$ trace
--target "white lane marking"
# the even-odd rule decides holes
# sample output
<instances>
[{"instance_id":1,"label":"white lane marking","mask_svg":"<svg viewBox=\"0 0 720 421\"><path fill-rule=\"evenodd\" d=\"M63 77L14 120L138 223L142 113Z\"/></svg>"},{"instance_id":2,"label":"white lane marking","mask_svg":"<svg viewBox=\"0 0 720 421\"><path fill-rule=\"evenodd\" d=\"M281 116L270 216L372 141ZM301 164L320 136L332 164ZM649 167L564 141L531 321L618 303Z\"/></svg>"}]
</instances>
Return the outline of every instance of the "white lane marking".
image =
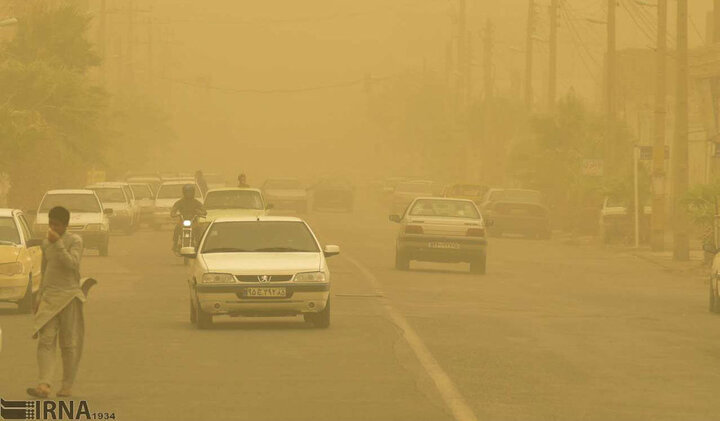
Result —
<instances>
[{"instance_id":1,"label":"white lane marking","mask_svg":"<svg viewBox=\"0 0 720 421\"><path fill-rule=\"evenodd\" d=\"M403 315L397 311L383 294L380 282L363 264L345 254L343 257L355 266L367 279L371 283L393 323L401 330L406 341L427 373L433 381L436 388L447 406L452 413L456 421L478 421L471 407L466 402L462 395L446 372L445 372L419 336L409 324Z\"/></svg>"}]
</instances>

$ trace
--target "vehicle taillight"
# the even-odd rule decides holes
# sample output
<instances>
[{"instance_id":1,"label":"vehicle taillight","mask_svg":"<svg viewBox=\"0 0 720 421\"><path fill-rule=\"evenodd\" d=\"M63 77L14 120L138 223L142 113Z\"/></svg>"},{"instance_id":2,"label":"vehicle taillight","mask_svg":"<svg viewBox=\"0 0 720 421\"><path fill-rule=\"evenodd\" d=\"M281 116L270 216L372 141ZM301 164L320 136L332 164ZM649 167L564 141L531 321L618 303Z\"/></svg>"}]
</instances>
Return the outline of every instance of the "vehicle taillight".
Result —
<instances>
[{"instance_id":1,"label":"vehicle taillight","mask_svg":"<svg viewBox=\"0 0 720 421\"><path fill-rule=\"evenodd\" d=\"M469 228L466 233L467 236L480 237L481 237L485 236L485 229L483 228Z\"/></svg>"},{"instance_id":2,"label":"vehicle taillight","mask_svg":"<svg viewBox=\"0 0 720 421\"><path fill-rule=\"evenodd\" d=\"M423 234L424 232L422 226L418 225L407 225L405 228L405 233L408 234Z\"/></svg>"}]
</instances>

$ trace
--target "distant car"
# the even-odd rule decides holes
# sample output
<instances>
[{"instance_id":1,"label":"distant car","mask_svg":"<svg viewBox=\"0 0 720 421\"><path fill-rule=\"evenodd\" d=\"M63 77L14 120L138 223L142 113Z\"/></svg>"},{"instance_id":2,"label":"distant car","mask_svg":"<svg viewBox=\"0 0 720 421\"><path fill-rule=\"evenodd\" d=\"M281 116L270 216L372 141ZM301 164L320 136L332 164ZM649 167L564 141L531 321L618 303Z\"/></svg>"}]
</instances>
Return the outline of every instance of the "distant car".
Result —
<instances>
[{"instance_id":1,"label":"distant car","mask_svg":"<svg viewBox=\"0 0 720 421\"><path fill-rule=\"evenodd\" d=\"M129 234L135 229L138 222L138 209L133 195L131 195L131 188L129 184L118 182L104 182L86 186L85 188L94 191L97 195L105 209L112 209L112 213L110 216L110 226L111 230L122 230Z\"/></svg>"},{"instance_id":2,"label":"distant car","mask_svg":"<svg viewBox=\"0 0 720 421\"><path fill-rule=\"evenodd\" d=\"M599 228L600 230L599 236L603 243L610 243L615 241L634 237L634 215L624 201L610 196L604 198L600 214ZM650 219L652 212L651 206L644 206L643 211L639 216L639 226L640 240L643 241L649 237L650 231Z\"/></svg>"},{"instance_id":3,"label":"distant car","mask_svg":"<svg viewBox=\"0 0 720 421\"><path fill-rule=\"evenodd\" d=\"M348 180L328 178L320 181L311 188L313 197L312 204L313 210L339 210L347 212L352 212L354 205L355 188Z\"/></svg>"},{"instance_id":4,"label":"distant car","mask_svg":"<svg viewBox=\"0 0 720 421\"><path fill-rule=\"evenodd\" d=\"M242 316L286 316L303 315L305 321L321 328L327 328L330 323L330 272L325 258L339 253L339 247L329 245L322 248L309 226L297 217L259 217L217 218L205 231L197 250L185 255L192 258L192 264L188 279L190 290L190 320L202 329L211 327L215 315Z\"/></svg>"},{"instance_id":5,"label":"distant car","mask_svg":"<svg viewBox=\"0 0 720 421\"><path fill-rule=\"evenodd\" d=\"M110 224L108 216L112 214L112 209L104 209L100 200L93 190L85 189L76 189L74 190L50 190L44 196L39 206L33 227L33 231L36 237L43 238L47 235L48 225L48 213L51 208L58 206L62 206L68 209L71 213L68 231L80 235L83 240L84 249L97 249L101 256L107 256L109 248L109 230Z\"/></svg>"},{"instance_id":6,"label":"distant car","mask_svg":"<svg viewBox=\"0 0 720 421\"><path fill-rule=\"evenodd\" d=\"M381 183L381 194L387 196L391 196L394 192L397 185L408 180L408 177L386 177Z\"/></svg>"},{"instance_id":7,"label":"distant car","mask_svg":"<svg viewBox=\"0 0 720 421\"><path fill-rule=\"evenodd\" d=\"M156 194L159 187L162 183L162 179L158 176L133 176L131 177L127 177L126 180L129 184L147 183L150 187L152 191L153 196Z\"/></svg>"},{"instance_id":8,"label":"distant car","mask_svg":"<svg viewBox=\"0 0 720 421\"><path fill-rule=\"evenodd\" d=\"M223 188L213 189L208 191L204 200L204 205L207 212L206 216L199 219L200 225L205 225L218 218L227 217L243 217L247 216L251 217L266 216L268 208L259 189L247 188L227 187Z\"/></svg>"},{"instance_id":9,"label":"distant car","mask_svg":"<svg viewBox=\"0 0 720 421\"><path fill-rule=\"evenodd\" d=\"M42 277L41 267L42 261L41 240L32 240L29 224L22 211L14 209L0 209L0 302L12 302L18 304L18 310L22 313L30 313L33 308L34 298L39 289Z\"/></svg>"},{"instance_id":10,"label":"distant car","mask_svg":"<svg viewBox=\"0 0 720 421\"><path fill-rule=\"evenodd\" d=\"M396 242L396 254L395 267L400 270L409 270L411 260L435 262L470 262L470 272L484 274L486 270L487 243L485 223L481 214L476 205L471 200L428 197L415 198L404 214L391 215L390 220L400 224Z\"/></svg>"},{"instance_id":11,"label":"distant car","mask_svg":"<svg viewBox=\"0 0 720 421\"><path fill-rule=\"evenodd\" d=\"M488 191L488 187L480 184L454 184L445 188L443 195L445 197L466 199L471 200L477 205L481 205L484 195Z\"/></svg>"},{"instance_id":12,"label":"distant car","mask_svg":"<svg viewBox=\"0 0 720 421\"><path fill-rule=\"evenodd\" d=\"M520 234L532 237L547 239L551 237L551 229L549 209L544 205L542 195L539 191L523 189L490 189L486 194L481 207L481 211L486 219L493 222L489 229L489 233L496 236L500 236L504 233Z\"/></svg>"},{"instance_id":13,"label":"distant car","mask_svg":"<svg viewBox=\"0 0 720 421\"><path fill-rule=\"evenodd\" d=\"M267 202L273 205L274 209L287 210L294 210L300 213L305 213L308 209L308 199L307 190L299 180L294 178L279 178L277 179L269 179L264 182L261 188L264 197Z\"/></svg>"},{"instance_id":14,"label":"distant car","mask_svg":"<svg viewBox=\"0 0 720 421\"><path fill-rule=\"evenodd\" d=\"M170 216L171 209L178 200L183 197L182 191L184 186L191 183L195 188L195 198L202 202L203 198L199 187L194 182L180 181L166 181L161 184L155 197L155 208L152 215L151 224L155 229L160 229L163 225L176 223Z\"/></svg>"},{"instance_id":15,"label":"distant car","mask_svg":"<svg viewBox=\"0 0 720 421\"><path fill-rule=\"evenodd\" d=\"M150 184L138 182L130 182L129 184L135 197L138 208L137 221L138 224L150 221L155 208L155 195Z\"/></svg>"},{"instance_id":16,"label":"distant car","mask_svg":"<svg viewBox=\"0 0 720 421\"><path fill-rule=\"evenodd\" d=\"M400 183L397 185L393 193L393 197L391 207L391 214L402 214L413 200L418 197L429 196L434 196L434 183L431 181L425 181L419 180L417 181L408 181Z\"/></svg>"}]
</instances>

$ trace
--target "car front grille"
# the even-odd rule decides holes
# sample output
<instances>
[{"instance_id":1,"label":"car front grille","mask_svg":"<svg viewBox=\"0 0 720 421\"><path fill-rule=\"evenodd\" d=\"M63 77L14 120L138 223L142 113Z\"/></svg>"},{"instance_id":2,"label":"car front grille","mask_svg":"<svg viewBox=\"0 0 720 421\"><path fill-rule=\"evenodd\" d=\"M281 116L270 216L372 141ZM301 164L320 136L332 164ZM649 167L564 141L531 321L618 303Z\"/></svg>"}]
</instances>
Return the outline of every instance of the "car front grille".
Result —
<instances>
[{"instance_id":1,"label":"car front grille","mask_svg":"<svg viewBox=\"0 0 720 421\"><path fill-rule=\"evenodd\" d=\"M262 275L236 275L237 280L240 282L255 282L253 283L261 282ZM293 275L265 275L269 277L268 282L285 282L290 281L293 277Z\"/></svg>"}]
</instances>

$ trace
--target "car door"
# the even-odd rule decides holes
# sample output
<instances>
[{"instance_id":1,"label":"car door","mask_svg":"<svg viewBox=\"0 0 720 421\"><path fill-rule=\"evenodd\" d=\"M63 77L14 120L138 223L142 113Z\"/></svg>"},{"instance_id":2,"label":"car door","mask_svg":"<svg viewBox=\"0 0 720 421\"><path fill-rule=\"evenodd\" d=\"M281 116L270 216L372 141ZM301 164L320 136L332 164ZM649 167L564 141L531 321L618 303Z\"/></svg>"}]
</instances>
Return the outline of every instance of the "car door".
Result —
<instances>
[{"instance_id":1,"label":"car door","mask_svg":"<svg viewBox=\"0 0 720 421\"><path fill-rule=\"evenodd\" d=\"M25 246L30 257L31 265L30 273L32 274L33 290L34 291L38 289L40 285L42 277L41 271L42 265L42 250L40 246L29 247ZM19 214L18 219L23 237L23 242L26 246L27 243L32 237L29 223L23 214Z\"/></svg>"}]
</instances>

